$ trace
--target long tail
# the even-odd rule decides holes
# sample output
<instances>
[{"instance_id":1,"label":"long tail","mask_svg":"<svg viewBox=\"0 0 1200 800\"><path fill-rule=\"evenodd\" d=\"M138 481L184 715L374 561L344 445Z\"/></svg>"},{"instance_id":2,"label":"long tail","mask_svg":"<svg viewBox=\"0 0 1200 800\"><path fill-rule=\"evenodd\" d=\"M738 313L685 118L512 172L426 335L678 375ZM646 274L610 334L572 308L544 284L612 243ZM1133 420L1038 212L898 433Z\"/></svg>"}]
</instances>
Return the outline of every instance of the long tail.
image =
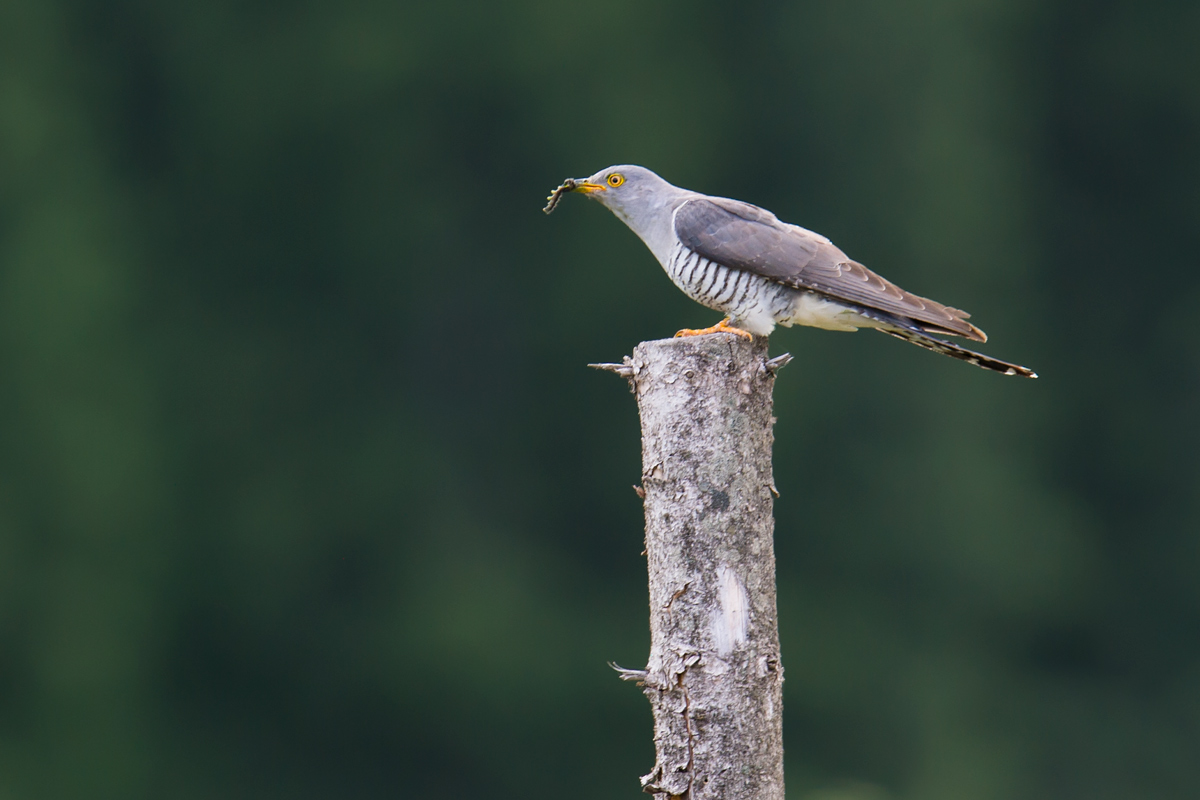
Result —
<instances>
[{"instance_id":1,"label":"long tail","mask_svg":"<svg viewBox=\"0 0 1200 800\"><path fill-rule=\"evenodd\" d=\"M932 336L917 328L904 325L901 320L894 318L876 329L926 349L968 362L982 368L1008 375L1018 375L1029 378L1038 378L1037 373L1026 367L1006 362L963 348L951 342Z\"/></svg>"}]
</instances>

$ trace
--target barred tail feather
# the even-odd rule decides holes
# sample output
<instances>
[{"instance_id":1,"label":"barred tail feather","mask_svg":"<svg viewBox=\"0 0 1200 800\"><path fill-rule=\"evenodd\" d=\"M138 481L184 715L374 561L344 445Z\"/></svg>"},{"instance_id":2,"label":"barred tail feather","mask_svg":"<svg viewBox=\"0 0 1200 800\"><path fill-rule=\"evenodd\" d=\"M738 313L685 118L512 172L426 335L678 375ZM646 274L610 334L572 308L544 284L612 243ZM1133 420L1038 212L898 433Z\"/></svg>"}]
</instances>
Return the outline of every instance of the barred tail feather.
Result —
<instances>
[{"instance_id":1,"label":"barred tail feather","mask_svg":"<svg viewBox=\"0 0 1200 800\"><path fill-rule=\"evenodd\" d=\"M918 329L892 323L883 325L876 329L926 349L968 362L982 368L1008 375L1018 375L1029 378L1038 378L1037 374L1026 367L1002 361L961 347L948 341L934 337Z\"/></svg>"}]
</instances>

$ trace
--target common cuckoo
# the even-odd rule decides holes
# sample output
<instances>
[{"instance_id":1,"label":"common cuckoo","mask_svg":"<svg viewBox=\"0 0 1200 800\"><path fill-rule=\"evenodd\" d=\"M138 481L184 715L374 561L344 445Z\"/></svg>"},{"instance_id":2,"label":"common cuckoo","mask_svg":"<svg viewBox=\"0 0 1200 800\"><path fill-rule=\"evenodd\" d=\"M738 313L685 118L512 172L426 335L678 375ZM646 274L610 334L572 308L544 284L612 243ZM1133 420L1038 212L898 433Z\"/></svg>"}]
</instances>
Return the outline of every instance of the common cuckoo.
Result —
<instances>
[{"instance_id":1,"label":"common cuckoo","mask_svg":"<svg viewBox=\"0 0 1200 800\"><path fill-rule=\"evenodd\" d=\"M985 343L986 334L968 321L967 313L906 292L850 258L823 235L780 221L773 213L744 202L701 194L674 186L646 168L627 164L607 168L585 179L569 179L552 194L544 211L549 214L566 191L581 192L607 207L642 239L677 287L696 301L727 316L712 328L679 331L678 336L725 332L749 337L769 335L776 326L804 325L838 331L872 328L937 352L1004 374L1036 378L1033 370L968 350L940 337L950 334Z\"/></svg>"}]
</instances>

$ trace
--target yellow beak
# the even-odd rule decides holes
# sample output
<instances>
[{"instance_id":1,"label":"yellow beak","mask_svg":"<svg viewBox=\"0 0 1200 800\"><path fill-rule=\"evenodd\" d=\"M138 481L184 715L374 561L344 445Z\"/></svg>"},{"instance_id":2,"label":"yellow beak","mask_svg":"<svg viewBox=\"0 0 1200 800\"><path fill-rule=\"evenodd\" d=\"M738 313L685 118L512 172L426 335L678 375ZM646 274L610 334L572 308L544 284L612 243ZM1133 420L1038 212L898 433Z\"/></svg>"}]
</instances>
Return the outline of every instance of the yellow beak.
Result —
<instances>
[{"instance_id":1,"label":"yellow beak","mask_svg":"<svg viewBox=\"0 0 1200 800\"><path fill-rule=\"evenodd\" d=\"M602 191L606 191L606 186L589 182L585 180L579 180L574 182L575 184L571 191L588 194L593 192Z\"/></svg>"}]
</instances>

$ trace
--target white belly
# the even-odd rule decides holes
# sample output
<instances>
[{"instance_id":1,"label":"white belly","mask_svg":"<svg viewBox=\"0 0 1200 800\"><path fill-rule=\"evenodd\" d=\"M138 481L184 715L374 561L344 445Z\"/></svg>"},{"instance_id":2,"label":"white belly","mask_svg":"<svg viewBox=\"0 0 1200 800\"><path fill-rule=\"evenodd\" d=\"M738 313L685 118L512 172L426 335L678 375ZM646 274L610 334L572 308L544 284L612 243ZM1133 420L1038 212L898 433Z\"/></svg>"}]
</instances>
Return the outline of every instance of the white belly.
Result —
<instances>
[{"instance_id":1,"label":"white belly","mask_svg":"<svg viewBox=\"0 0 1200 800\"><path fill-rule=\"evenodd\" d=\"M853 310L839 303L805 292L797 293L790 316L779 321L783 326L800 325L838 331L851 331L866 327L878 327L878 323L859 314Z\"/></svg>"}]
</instances>

